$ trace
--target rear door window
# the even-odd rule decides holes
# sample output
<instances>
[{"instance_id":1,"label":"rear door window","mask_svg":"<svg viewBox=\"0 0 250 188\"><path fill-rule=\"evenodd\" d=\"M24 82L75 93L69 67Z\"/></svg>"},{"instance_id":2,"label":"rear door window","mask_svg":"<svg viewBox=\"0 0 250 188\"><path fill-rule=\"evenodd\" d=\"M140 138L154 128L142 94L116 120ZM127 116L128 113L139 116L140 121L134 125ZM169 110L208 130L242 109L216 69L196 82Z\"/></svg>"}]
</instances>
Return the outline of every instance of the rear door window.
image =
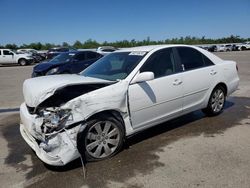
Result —
<instances>
[{"instance_id":1,"label":"rear door window","mask_svg":"<svg viewBox=\"0 0 250 188\"><path fill-rule=\"evenodd\" d=\"M182 66L183 66L186 71L198 68L200 68L204 66L203 56L204 55L195 49L188 47L177 47L178 52L180 57Z\"/></svg>"}]
</instances>

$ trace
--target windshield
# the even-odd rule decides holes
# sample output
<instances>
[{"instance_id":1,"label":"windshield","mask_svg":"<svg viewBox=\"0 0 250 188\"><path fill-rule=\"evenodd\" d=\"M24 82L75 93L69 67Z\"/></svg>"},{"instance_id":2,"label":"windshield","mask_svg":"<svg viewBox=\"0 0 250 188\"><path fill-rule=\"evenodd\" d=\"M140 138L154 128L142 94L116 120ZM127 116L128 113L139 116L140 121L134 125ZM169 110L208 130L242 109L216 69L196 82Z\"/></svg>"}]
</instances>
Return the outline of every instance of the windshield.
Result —
<instances>
[{"instance_id":1,"label":"windshield","mask_svg":"<svg viewBox=\"0 0 250 188\"><path fill-rule=\"evenodd\" d=\"M75 54L76 53L62 53L58 55L48 62L53 63L57 64L60 63L70 62L73 57Z\"/></svg>"},{"instance_id":2,"label":"windshield","mask_svg":"<svg viewBox=\"0 0 250 188\"><path fill-rule=\"evenodd\" d=\"M125 79L137 65L146 54L146 52L115 52L103 57L83 71L80 74L87 77L91 77L114 81L118 80Z\"/></svg>"}]
</instances>

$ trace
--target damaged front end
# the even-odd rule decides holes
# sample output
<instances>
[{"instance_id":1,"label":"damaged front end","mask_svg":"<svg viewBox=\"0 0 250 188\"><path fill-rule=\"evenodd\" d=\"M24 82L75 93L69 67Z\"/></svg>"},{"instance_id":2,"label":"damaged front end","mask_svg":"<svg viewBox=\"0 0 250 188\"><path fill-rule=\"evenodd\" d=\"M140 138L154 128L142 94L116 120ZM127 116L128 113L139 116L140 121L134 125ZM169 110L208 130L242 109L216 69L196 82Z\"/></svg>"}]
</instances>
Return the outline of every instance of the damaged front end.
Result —
<instances>
[{"instance_id":1,"label":"damaged front end","mask_svg":"<svg viewBox=\"0 0 250 188\"><path fill-rule=\"evenodd\" d=\"M83 78L80 76L73 75L68 78L70 76L65 75L64 77L60 76L50 76L50 82L45 78L41 77L35 78L25 81L23 89L25 101L20 108L20 119L21 117L20 130L21 134L25 140L36 153L39 158L45 163L56 166L62 166L81 156L77 148L77 137L86 127L86 120L95 114L107 110L116 110L121 112L125 125L130 125L127 107L127 98L126 98L128 83L126 82L114 82L90 78ZM35 90L33 89L39 80L40 88ZM63 85L63 82L68 82L73 79L74 83L71 82ZM127 130L131 130L131 128L126 128ZM56 88L56 81L58 85Z\"/></svg>"},{"instance_id":2,"label":"damaged front end","mask_svg":"<svg viewBox=\"0 0 250 188\"><path fill-rule=\"evenodd\" d=\"M26 105L23 103L20 110L21 122L20 130L22 135L25 140L31 147L36 153L39 158L46 163L52 165L59 166L64 165L80 156L76 147L76 138L80 127L80 123L76 124L77 125L73 124L71 110L62 110L58 107L52 108L52 107L40 110L38 114L30 114Z\"/></svg>"}]
</instances>

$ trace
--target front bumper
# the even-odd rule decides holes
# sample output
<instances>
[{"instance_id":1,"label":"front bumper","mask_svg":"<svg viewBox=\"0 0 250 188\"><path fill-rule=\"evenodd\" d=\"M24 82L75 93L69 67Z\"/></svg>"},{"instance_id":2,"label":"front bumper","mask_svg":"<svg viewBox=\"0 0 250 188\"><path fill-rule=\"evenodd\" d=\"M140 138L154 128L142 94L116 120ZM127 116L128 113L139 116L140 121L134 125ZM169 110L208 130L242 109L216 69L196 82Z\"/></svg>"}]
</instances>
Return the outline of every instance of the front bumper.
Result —
<instances>
[{"instance_id":1,"label":"front bumper","mask_svg":"<svg viewBox=\"0 0 250 188\"><path fill-rule=\"evenodd\" d=\"M29 113L27 108L25 104L23 103L20 108L20 116L21 120L20 127L20 132L23 138L27 143L35 152L38 157L44 162L50 165L57 166L62 166L79 157L81 157L76 147L76 137L79 127L75 127L67 131L68 132L63 131L48 139L43 141L41 138L40 134L36 132L38 124L36 120L36 116ZM44 145L45 146L50 149L45 149Z\"/></svg>"}]
</instances>

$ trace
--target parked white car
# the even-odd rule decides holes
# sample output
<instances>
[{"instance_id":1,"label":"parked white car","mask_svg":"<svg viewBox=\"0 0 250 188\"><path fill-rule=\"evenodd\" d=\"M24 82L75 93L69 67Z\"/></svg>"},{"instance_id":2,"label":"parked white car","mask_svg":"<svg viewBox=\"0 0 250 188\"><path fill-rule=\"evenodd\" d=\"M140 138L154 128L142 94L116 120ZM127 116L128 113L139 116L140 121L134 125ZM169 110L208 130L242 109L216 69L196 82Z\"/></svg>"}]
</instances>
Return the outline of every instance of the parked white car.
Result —
<instances>
[{"instance_id":1,"label":"parked white car","mask_svg":"<svg viewBox=\"0 0 250 188\"><path fill-rule=\"evenodd\" d=\"M112 46L101 46L97 48L96 51L101 54L105 55L115 51L118 49Z\"/></svg>"},{"instance_id":2,"label":"parked white car","mask_svg":"<svg viewBox=\"0 0 250 188\"><path fill-rule=\"evenodd\" d=\"M224 44L226 45L222 44L224 45L218 45L217 47L217 51L220 52L232 51L233 49L233 45L229 44Z\"/></svg>"},{"instance_id":3,"label":"parked white car","mask_svg":"<svg viewBox=\"0 0 250 188\"><path fill-rule=\"evenodd\" d=\"M22 66L32 63L34 59L33 58L30 54L19 54L12 51L8 49L0 49L0 64L18 64Z\"/></svg>"},{"instance_id":4,"label":"parked white car","mask_svg":"<svg viewBox=\"0 0 250 188\"><path fill-rule=\"evenodd\" d=\"M223 111L226 97L237 89L239 82L236 63L232 61L225 61L205 50L198 47L182 45L161 45L155 46L138 47L116 51L102 58L83 71L80 75L59 75L39 77L26 80L23 85L23 92L25 101L20 108L20 114L21 118L20 131L24 139L36 153L41 160L51 165L64 165L77 158L81 155L88 161L101 160L112 156L120 150L126 137L140 131L190 112L201 109L208 115L217 115Z\"/></svg>"},{"instance_id":5,"label":"parked white car","mask_svg":"<svg viewBox=\"0 0 250 188\"><path fill-rule=\"evenodd\" d=\"M241 44L237 45L237 49L241 51L242 50L249 50L250 48L250 41L246 41L248 42L245 42Z\"/></svg>"},{"instance_id":6,"label":"parked white car","mask_svg":"<svg viewBox=\"0 0 250 188\"><path fill-rule=\"evenodd\" d=\"M17 52L20 53L38 53L38 51L34 49L18 49Z\"/></svg>"}]
</instances>

